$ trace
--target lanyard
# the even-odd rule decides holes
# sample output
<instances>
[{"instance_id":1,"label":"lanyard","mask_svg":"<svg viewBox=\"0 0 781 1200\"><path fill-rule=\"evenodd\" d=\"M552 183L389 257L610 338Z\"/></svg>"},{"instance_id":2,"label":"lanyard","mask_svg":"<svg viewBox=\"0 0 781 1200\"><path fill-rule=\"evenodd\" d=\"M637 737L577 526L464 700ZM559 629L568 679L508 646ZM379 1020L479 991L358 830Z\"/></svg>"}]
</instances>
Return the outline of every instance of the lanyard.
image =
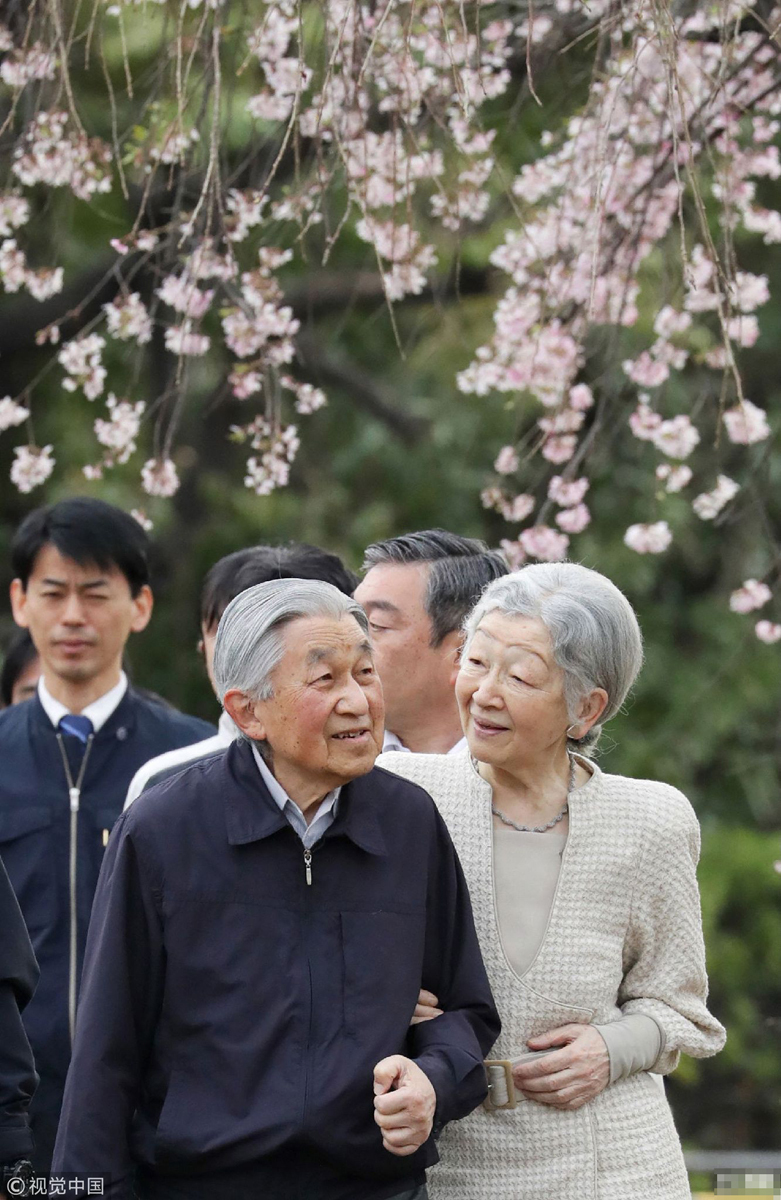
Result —
<instances>
[{"instance_id":1,"label":"lanyard","mask_svg":"<svg viewBox=\"0 0 781 1200\"><path fill-rule=\"evenodd\" d=\"M89 734L75 785L63 741L62 733L57 732L56 737L61 753L69 794L71 812L78 812L79 808L81 790L95 734Z\"/></svg>"},{"instance_id":2,"label":"lanyard","mask_svg":"<svg viewBox=\"0 0 781 1200\"><path fill-rule=\"evenodd\" d=\"M72 1045L75 1031L77 991L78 942L77 927L77 853L78 819L81 790L95 734L89 734L76 782L74 782L63 740L62 734L58 732L56 736L59 745L69 792L70 806L69 889L69 976L68 999L69 1030Z\"/></svg>"}]
</instances>

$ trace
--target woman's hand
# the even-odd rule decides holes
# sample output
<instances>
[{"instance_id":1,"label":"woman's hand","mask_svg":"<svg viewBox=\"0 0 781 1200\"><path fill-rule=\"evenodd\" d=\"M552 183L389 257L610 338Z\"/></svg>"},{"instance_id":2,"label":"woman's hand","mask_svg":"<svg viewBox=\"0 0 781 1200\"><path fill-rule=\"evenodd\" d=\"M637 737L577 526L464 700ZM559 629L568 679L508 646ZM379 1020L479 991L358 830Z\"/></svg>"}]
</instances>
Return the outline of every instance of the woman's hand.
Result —
<instances>
[{"instance_id":1,"label":"woman's hand","mask_svg":"<svg viewBox=\"0 0 781 1200\"><path fill-rule=\"evenodd\" d=\"M442 1014L442 1010L437 1007L438 1001L437 996L421 988L415 1009L410 1024L413 1025L425 1021L433 1019Z\"/></svg>"},{"instance_id":2,"label":"woman's hand","mask_svg":"<svg viewBox=\"0 0 781 1200\"><path fill-rule=\"evenodd\" d=\"M594 1098L606 1087L609 1081L609 1056L605 1042L598 1031L589 1025L569 1024L553 1030L546 1034L529 1040L527 1044L530 1050L543 1050L553 1046L563 1047L537 1059L518 1065L512 1069L515 1083L526 1099L564 1110L575 1110Z\"/></svg>"}]
</instances>

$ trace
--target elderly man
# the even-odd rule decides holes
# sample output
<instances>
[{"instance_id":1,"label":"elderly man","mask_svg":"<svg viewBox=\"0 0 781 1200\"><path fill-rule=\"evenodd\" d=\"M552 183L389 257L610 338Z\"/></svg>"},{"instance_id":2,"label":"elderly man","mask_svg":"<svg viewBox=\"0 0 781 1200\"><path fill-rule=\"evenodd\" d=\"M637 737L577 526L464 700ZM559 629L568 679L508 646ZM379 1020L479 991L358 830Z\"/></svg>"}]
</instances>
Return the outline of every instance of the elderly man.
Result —
<instances>
[{"instance_id":1,"label":"elderly man","mask_svg":"<svg viewBox=\"0 0 781 1200\"><path fill-rule=\"evenodd\" d=\"M451 753L465 747L454 687L462 638L462 623L489 582L508 571L502 556L478 540L435 529L402 535L367 547L363 567L366 575L354 593L367 612L386 704L386 735L383 749L424 753Z\"/></svg>"},{"instance_id":2,"label":"elderly man","mask_svg":"<svg viewBox=\"0 0 781 1200\"><path fill-rule=\"evenodd\" d=\"M446 829L426 792L373 766L382 742L383 702L362 608L335 588L319 581L280 580L251 587L231 602L220 622L213 664L218 693L243 736L223 754L203 760L139 796L112 834L97 893L87 949L80 1013L55 1161L56 1172L108 1178L107 1194L125 1198L135 1193L145 1200L380 1200L425 1197L425 1168L438 1160L434 1138L445 1123L471 1111L486 1094L482 1061L500 1028L481 960L463 876ZM420 983L438 995L447 1011L435 1021L410 1026Z\"/></svg>"}]
</instances>

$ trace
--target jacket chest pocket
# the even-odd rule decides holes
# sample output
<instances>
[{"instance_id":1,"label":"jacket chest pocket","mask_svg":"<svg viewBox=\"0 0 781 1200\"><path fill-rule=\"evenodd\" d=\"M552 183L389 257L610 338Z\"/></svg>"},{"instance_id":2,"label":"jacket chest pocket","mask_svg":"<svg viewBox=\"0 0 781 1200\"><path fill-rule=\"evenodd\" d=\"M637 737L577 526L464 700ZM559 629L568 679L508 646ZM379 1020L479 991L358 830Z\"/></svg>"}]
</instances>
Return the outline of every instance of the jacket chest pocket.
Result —
<instances>
[{"instance_id":1,"label":"jacket chest pocket","mask_svg":"<svg viewBox=\"0 0 781 1200\"><path fill-rule=\"evenodd\" d=\"M35 940L35 934L43 932L54 923L56 916L56 876L54 847L52 833L52 811L44 807L30 807L0 814L0 853L23 913L31 937Z\"/></svg>"},{"instance_id":2,"label":"jacket chest pocket","mask_svg":"<svg viewBox=\"0 0 781 1200\"><path fill-rule=\"evenodd\" d=\"M390 911L371 912L343 912L340 919L344 970L344 1009L345 1027L351 1033L371 1027L380 1008L386 1015L383 1021L388 1020L402 1031L406 1030L413 1013L420 987L425 939L425 914Z\"/></svg>"}]
</instances>

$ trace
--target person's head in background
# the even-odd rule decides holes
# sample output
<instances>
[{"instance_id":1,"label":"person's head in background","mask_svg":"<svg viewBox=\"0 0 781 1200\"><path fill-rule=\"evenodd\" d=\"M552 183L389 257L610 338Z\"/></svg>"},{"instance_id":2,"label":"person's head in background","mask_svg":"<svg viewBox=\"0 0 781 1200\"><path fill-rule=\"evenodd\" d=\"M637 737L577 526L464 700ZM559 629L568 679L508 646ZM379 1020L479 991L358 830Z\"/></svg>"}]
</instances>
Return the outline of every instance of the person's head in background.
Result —
<instances>
[{"instance_id":1,"label":"person's head in background","mask_svg":"<svg viewBox=\"0 0 781 1200\"><path fill-rule=\"evenodd\" d=\"M31 698L35 693L40 673L40 663L38 654L28 630L21 630L14 635L7 649L0 674L0 706L5 708Z\"/></svg>"},{"instance_id":2,"label":"person's head in background","mask_svg":"<svg viewBox=\"0 0 781 1200\"><path fill-rule=\"evenodd\" d=\"M119 683L124 647L131 633L143 631L151 616L153 601L149 581L149 539L137 521L123 510L97 499L77 497L34 510L21 524L10 546L14 577L11 587L11 602L15 623L29 630L40 656L42 676L49 693L77 713Z\"/></svg>"},{"instance_id":3,"label":"person's head in background","mask_svg":"<svg viewBox=\"0 0 781 1200\"><path fill-rule=\"evenodd\" d=\"M208 675L213 688L215 684L213 673L214 648L219 622L229 603L238 595L250 587L273 580L294 578L323 581L331 584L346 595L351 596L358 581L356 576L346 568L338 556L322 549L303 543L290 543L282 546L259 545L240 550L221 558L208 572L203 585L201 600L201 641L199 647L203 654Z\"/></svg>"},{"instance_id":4,"label":"person's head in background","mask_svg":"<svg viewBox=\"0 0 781 1200\"><path fill-rule=\"evenodd\" d=\"M402 747L416 752L448 752L463 738L454 689L461 645L463 622L488 583L508 572L502 554L490 550L484 542L437 529L412 533L373 544L366 549L363 567L365 574L354 595L368 613L376 663L385 695L387 732L395 737L386 740L386 748Z\"/></svg>"}]
</instances>

